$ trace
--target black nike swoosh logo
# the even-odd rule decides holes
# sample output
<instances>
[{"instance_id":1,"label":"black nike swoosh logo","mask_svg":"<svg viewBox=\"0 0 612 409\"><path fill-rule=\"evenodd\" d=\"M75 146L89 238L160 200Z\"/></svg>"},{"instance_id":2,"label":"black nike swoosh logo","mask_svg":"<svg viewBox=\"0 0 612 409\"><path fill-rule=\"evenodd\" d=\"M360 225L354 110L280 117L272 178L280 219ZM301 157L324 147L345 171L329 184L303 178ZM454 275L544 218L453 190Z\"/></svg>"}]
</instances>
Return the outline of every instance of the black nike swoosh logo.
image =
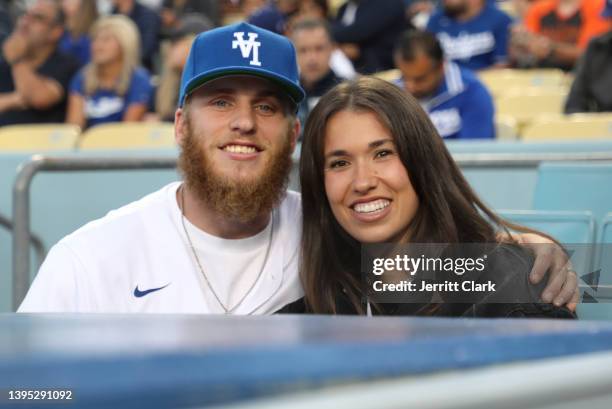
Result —
<instances>
[{"instance_id":1,"label":"black nike swoosh logo","mask_svg":"<svg viewBox=\"0 0 612 409\"><path fill-rule=\"evenodd\" d=\"M154 292L158 291L167 287L170 283L167 284L161 287L157 288L150 289L142 291L139 290L138 286L138 284L134 290L133 295L138 298L145 296L153 292Z\"/></svg>"}]
</instances>

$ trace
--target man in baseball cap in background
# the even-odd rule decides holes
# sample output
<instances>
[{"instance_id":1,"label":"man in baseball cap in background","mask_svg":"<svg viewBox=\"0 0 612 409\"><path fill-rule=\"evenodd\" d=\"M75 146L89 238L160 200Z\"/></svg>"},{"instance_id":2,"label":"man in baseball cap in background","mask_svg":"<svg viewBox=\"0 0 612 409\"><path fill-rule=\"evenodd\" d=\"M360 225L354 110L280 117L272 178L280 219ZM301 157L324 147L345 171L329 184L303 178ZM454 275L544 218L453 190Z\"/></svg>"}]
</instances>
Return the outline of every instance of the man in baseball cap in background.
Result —
<instances>
[{"instance_id":1,"label":"man in baseball cap in background","mask_svg":"<svg viewBox=\"0 0 612 409\"><path fill-rule=\"evenodd\" d=\"M244 22L201 33L194 41L182 75L178 109L175 115L175 135L181 149L179 165L185 181L172 183L140 200L123 207L67 236L52 248L19 310L25 312L71 311L87 312L143 312L253 314L271 313L302 296L297 267L300 235L300 202L298 194L286 191L292 155L300 128L295 111L305 95L299 84L294 46L285 38Z\"/></svg>"}]
</instances>

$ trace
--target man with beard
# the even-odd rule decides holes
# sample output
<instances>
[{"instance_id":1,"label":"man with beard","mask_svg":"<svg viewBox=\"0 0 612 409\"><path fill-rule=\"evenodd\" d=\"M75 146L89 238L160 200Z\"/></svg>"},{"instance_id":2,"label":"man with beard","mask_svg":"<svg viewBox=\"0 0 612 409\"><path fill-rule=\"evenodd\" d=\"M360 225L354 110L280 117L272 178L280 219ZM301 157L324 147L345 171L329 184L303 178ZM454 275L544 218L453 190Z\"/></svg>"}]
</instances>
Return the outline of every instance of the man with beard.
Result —
<instances>
[{"instance_id":1,"label":"man with beard","mask_svg":"<svg viewBox=\"0 0 612 409\"><path fill-rule=\"evenodd\" d=\"M294 47L286 38L245 23L203 32L194 41L183 75L175 125L176 139L181 148L179 166L184 176L184 183L173 183L96 221L92 222L61 240L49 253L19 310L23 312L132 312L258 314L271 313L302 296L297 269L300 233L300 203L298 193L286 192L292 154L300 128L295 112L305 93L299 84Z\"/></svg>"},{"instance_id":2,"label":"man with beard","mask_svg":"<svg viewBox=\"0 0 612 409\"><path fill-rule=\"evenodd\" d=\"M285 191L291 163L291 156L300 128L296 115L297 107L305 95L299 84L295 51L289 39L245 23L202 32L194 41L182 77L178 108L175 115L175 135L181 150L179 165L186 181L173 183L96 221L90 223L63 239L51 249L20 308L19 312L106 312L249 314L270 314L303 296L298 272L301 208L299 194ZM553 267L544 299L564 304L577 296L576 275L566 267L564 253L559 248L555 257L538 246L533 247L539 254L536 273L541 280L549 266ZM538 236L530 236L537 242L551 242Z\"/></svg>"},{"instance_id":3,"label":"man with beard","mask_svg":"<svg viewBox=\"0 0 612 409\"><path fill-rule=\"evenodd\" d=\"M443 0L442 9L432 15L427 26L427 30L437 35L448 58L463 67L475 70L490 68L506 67L508 63L508 52L509 30L512 22L511 18L487 0Z\"/></svg>"},{"instance_id":4,"label":"man with beard","mask_svg":"<svg viewBox=\"0 0 612 409\"><path fill-rule=\"evenodd\" d=\"M444 54L440 44L432 33L418 31L408 31L403 34L395 50L395 63L403 75L396 80L396 84L415 96L429 116L441 136L446 139L491 138L495 137L494 120L494 107L492 98L486 88L471 71L460 67L456 63L444 60Z\"/></svg>"}]
</instances>

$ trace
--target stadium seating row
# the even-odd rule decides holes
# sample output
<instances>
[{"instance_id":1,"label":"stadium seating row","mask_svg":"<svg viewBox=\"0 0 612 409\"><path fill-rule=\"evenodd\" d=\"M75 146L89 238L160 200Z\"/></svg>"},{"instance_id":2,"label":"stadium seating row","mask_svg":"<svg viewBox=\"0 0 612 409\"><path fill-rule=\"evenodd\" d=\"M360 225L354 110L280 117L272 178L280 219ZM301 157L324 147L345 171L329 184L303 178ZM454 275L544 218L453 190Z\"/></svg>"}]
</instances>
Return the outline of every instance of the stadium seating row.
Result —
<instances>
[{"instance_id":1,"label":"stadium seating row","mask_svg":"<svg viewBox=\"0 0 612 409\"><path fill-rule=\"evenodd\" d=\"M78 150L121 149L147 149L170 148L175 145L173 125L168 123L146 123L117 123L100 125L81 133L78 127L65 124L33 125L23 125L0 127L0 152ZM562 101L559 96L551 95L535 94L533 95L518 95L505 98L499 102L495 123L498 140L550 141L612 139L612 114L582 114L562 115L558 113Z\"/></svg>"},{"instance_id":2,"label":"stadium seating row","mask_svg":"<svg viewBox=\"0 0 612 409\"><path fill-rule=\"evenodd\" d=\"M170 148L175 145L173 124L153 122L136 122L132 123L114 123L100 125L89 129L82 134L78 126L66 124L22 125L7 126L0 128L0 151L7 152L32 151L58 151L75 149L82 150L117 149L145 149Z\"/></svg>"}]
</instances>

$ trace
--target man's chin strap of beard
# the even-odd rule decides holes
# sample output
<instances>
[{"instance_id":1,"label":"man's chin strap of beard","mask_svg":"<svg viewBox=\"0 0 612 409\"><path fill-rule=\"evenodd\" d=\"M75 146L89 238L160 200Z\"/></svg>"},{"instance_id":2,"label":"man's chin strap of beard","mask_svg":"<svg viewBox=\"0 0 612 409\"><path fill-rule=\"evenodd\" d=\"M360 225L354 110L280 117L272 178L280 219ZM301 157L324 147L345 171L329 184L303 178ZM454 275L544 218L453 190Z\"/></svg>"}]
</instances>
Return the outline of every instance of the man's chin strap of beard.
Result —
<instances>
[{"instance_id":1,"label":"man's chin strap of beard","mask_svg":"<svg viewBox=\"0 0 612 409\"><path fill-rule=\"evenodd\" d=\"M189 189L197 198L223 217L244 222L252 221L266 212L271 212L274 207L278 205L284 196L288 181L292 163L291 158L291 140L288 133L283 145L270 157L265 169L259 175L243 181L228 180L228 177L218 174L207 154L198 143L198 139L194 134L188 118L184 118L186 122L185 135L179 159L179 166Z\"/></svg>"}]
</instances>

